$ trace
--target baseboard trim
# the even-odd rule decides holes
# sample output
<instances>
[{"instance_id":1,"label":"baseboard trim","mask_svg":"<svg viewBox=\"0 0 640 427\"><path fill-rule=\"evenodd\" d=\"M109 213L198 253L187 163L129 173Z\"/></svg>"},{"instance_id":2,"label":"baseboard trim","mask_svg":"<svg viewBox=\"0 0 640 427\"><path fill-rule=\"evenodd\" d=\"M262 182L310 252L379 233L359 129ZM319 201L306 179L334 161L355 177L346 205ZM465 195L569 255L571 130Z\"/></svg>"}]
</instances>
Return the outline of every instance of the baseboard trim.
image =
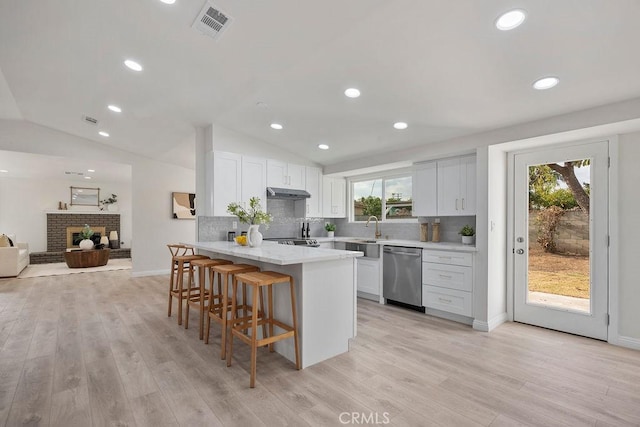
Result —
<instances>
[{"instance_id":1,"label":"baseboard trim","mask_svg":"<svg viewBox=\"0 0 640 427\"><path fill-rule=\"evenodd\" d=\"M640 339L624 336L618 336L617 340L617 345L624 347L633 349L638 350L640 350Z\"/></svg>"},{"instance_id":2,"label":"baseboard trim","mask_svg":"<svg viewBox=\"0 0 640 427\"><path fill-rule=\"evenodd\" d=\"M489 332L495 329L495 328L508 320L508 312L504 312L496 316L495 316L487 322L481 321L474 319L473 324L473 329L485 332Z\"/></svg>"},{"instance_id":3,"label":"baseboard trim","mask_svg":"<svg viewBox=\"0 0 640 427\"><path fill-rule=\"evenodd\" d=\"M140 271L136 271L131 273L131 277L139 277L154 276L165 275L169 275L169 269L164 269L166 270L156 270Z\"/></svg>"}]
</instances>

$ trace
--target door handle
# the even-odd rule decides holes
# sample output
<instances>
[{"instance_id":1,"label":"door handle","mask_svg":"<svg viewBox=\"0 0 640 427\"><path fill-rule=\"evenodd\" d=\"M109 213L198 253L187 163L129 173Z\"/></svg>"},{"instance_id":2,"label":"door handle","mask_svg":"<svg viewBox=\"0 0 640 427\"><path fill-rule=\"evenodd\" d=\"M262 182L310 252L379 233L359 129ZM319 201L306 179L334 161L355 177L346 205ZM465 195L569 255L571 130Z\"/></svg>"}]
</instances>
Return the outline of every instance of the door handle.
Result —
<instances>
[{"instance_id":1,"label":"door handle","mask_svg":"<svg viewBox=\"0 0 640 427\"><path fill-rule=\"evenodd\" d=\"M465 200L464 198L460 199L462 200L461 206L462 204L462 210L465 210Z\"/></svg>"},{"instance_id":2,"label":"door handle","mask_svg":"<svg viewBox=\"0 0 640 427\"><path fill-rule=\"evenodd\" d=\"M458 200L460 200L456 198L455 207L456 210L459 210L458 205Z\"/></svg>"},{"instance_id":3,"label":"door handle","mask_svg":"<svg viewBox=\"0 0 640 427\"><path fill-rule=\"evenodd\" d=\"M518 249L517 248L516 253L521 255L524 254L524 249Z\"/></svg>"}]
</instances>

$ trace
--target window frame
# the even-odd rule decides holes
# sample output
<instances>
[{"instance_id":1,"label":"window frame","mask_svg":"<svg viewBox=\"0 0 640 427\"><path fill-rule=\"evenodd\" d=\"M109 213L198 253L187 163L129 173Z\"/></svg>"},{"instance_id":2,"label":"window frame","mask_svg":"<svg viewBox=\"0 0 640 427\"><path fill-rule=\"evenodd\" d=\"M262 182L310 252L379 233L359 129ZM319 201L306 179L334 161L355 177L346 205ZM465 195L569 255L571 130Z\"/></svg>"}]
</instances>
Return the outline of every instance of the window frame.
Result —
<instances>
[{"instance_id":1,"label":"window frame","mask_svg":"<svg viewBox=\"0 0 640 427\"><path fill-rule=\"evenodd\" d=\"M406 177L411 177L412 194L411 198L413 207L414 194L413 193L414 185L413 181L414 175L412 167L391 170L348 177L347 182L348 201L349 201L347 214L348 214L348 223L363 224L367 221L358 221L354 219L354 198L353 184L359 182L380 179L382 180L382 207L383 213L386 209L385 180ZM383 217L378 219L380 223L396 224L405 223L418 223L418 217L399 219L387 219L385 215L380 215Z\"/></svg>"}]
</instances>

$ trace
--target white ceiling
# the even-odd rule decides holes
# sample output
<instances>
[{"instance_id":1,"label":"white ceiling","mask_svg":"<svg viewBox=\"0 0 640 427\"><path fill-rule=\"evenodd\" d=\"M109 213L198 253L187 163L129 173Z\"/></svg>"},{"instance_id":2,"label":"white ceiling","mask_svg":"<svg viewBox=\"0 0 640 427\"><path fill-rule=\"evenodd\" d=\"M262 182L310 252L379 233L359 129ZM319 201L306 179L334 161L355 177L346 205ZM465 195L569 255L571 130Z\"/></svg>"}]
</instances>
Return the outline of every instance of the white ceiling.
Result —
<instances>
[{"instance_id":1,"label":"white ceiling","mask_svg":"<svg viewBox=\"0 0 640 427\"><path fill-rule=\"evenodd\" d=\"M0 151L0 170L8 170L7 174L0 172L0 178L20 178L37 179L43 181L66 181L71 185L81 187L95 187L97 183L131 183L132 174L131 165L91 160L82 160L53 156L7 151ZM89 168L95 172L88 172ZM84 178L89 175L91 179ZM65 172L73 172L68 174Z\"/></svg>"},{"instance_id":2,"label":"white ceiling","mask_svg":"<svg viewBox=\"0 0 640 427\"><path fill-rule=\"evenodd\" d=\"M246 1L214 0L214 4L235 20L217 42L190 29L205 0L179 0L172 6L153 0L78 1L74 0L0 0L0 117L24 119L150 157L192 167L194 127L211 123L241 132L326 165L471 134L628 99L640 97L640 59L635 45L640 38L640 0L453 0ZM496 30L493 23L500 13L518 7L529 12L524 25L508 33ZM549 91L533 91L531 82L546 75L558 75L561 84ZM80 121L83 113L98 118L111 137L107 140L97 135L98 129ZM122 66L124 58L136 58L146 69L137 75ZM363 91L359 99L347 99L342 92L351 85ZM406 131L393 130L392 123L399 120L410 123ZM125 110L118 116L105 108L112 102ZM273 120L284 124L284 131L274 131L268 127ZM320 141L332 146L326 153L315 148Z\"/></svg>"}]
</instances>

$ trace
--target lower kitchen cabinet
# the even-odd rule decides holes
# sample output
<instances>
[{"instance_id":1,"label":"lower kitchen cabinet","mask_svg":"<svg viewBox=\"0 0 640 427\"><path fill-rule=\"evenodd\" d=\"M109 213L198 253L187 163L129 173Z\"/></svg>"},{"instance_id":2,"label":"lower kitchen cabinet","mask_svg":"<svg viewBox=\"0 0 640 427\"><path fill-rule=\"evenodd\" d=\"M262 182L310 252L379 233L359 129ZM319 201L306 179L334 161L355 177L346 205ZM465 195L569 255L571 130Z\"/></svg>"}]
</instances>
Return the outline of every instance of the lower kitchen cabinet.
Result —
<instances>
[{"instance_id":1,"label":"lower kitchen cabinet","mask_svg":"<svg viewBox=\"0 0 640 427\"><path fill-rule=\"evenodd\" d=\"M320 248L329 249L334 249L334 243L333 241L330 241L326 242L319 242L319 246Z\"/></svg>"},{"instance_id":2,"label":"lower kitchen cabinet","mask_svg":"<svg viewBox=\"0 0 640 427\"><path fill-rule=\"evenodd\" d=\"M380 292L380 259L357 258L357 286L358 296L378 301Z\"/></svg>"},{"instance_id":3,"label":"lower kitchen cabinet","mask_svg":"<svg viewBox=\"0 0 640 427\"><path fill-rule=\"evenodd\" d=\"M423 306L463 316L473 317L473 254L464 252L430 250L424 249L423 253L422 290L422 300Z\"/></svg>"}]
</instances>

